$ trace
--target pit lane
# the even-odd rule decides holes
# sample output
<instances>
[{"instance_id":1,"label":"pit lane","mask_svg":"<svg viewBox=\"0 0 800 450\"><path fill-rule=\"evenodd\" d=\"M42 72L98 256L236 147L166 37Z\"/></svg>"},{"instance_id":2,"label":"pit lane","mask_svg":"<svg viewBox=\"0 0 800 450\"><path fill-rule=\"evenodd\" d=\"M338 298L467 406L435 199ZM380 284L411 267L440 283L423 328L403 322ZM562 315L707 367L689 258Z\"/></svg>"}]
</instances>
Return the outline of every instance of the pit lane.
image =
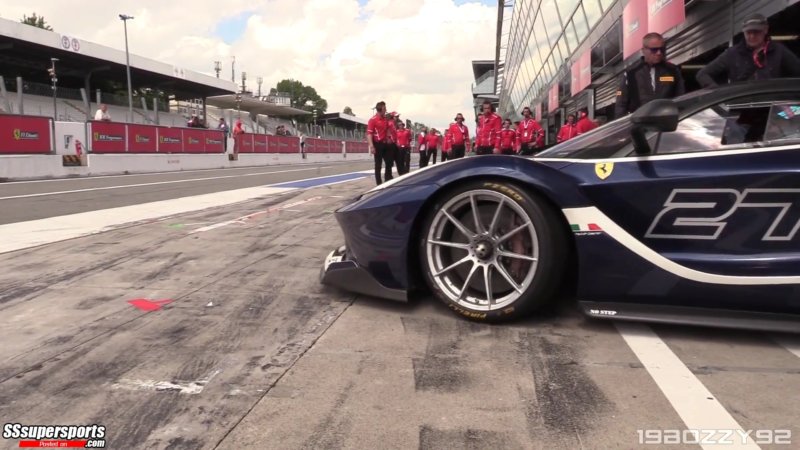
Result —
<instances>
[{"instance_id":1,"label":"pit lane","mask_svg":"<svg viewBox=\"0 0 800 450\"><path fill-rule=\"evenodd\" d=\"M356 296L321 286L317 280L323 257L343 240L331 212L343 201L374 185L369 178L335 185L291 191L110 230L103 233L1 254L0 296L0 420L5 424L105 424L107 448L433 448L655 448L659 445L640 445L638 430L686 430L681 412L687 399L675 397L659 376L681 373L673 366L653 367L626 342L625 327L583 318L569 301L547 313L514 325L492 326L466 322L432 299L422 298L403 304ZM648 326L712 396L691 406L710 416L708 423L727 424L716 404L744 430L792 430L792 445L760 448L790 448L800 443L800 353L794 336L670 326ZM142 311L128 301L159 302L156 311ZM17 448L17 442L5 441L2 448ZM696 445L668 445L672 448L700 448Z\"/></svg>"}]
</instances>

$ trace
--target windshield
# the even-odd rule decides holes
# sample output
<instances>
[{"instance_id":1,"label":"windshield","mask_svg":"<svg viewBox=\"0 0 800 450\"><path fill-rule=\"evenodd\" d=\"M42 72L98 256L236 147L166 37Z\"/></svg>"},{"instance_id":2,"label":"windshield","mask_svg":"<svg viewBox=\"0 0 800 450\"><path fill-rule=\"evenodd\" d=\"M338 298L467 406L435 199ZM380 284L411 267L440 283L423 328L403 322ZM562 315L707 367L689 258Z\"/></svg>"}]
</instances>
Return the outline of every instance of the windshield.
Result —
<instances>
[{"instance_id":1,"label":"windshield","mask_svg":"<svg viewBox=\"0 0 800 450\"><path fill-rule=\"evenodd\" d=\"M617 155L621 151L631 145L630 122L627 116L608 123L589 132L557 145L538 154L536 158L575 158L584 159L605 158Z\"/></svg>"}]
</instances>

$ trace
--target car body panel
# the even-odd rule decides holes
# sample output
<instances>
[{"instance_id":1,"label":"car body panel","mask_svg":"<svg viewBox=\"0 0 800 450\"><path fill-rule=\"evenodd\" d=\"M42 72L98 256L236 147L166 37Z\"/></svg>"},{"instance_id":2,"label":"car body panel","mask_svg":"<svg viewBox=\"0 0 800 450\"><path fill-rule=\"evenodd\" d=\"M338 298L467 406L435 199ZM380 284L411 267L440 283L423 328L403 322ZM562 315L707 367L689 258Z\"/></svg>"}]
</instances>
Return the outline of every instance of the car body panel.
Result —
<instances>
[{"instance_id":1,"label":"car body panel","mask_svg":"<svg viewBox=\"0 0 800 450\"><path fill-rule=\"evenodd\" d=\"M374 295L398 300L414 286L414 248L419 245L419 227L432 203L452 186L470 180L506 180L544 198L573 232L577 275L576 296L590 316L605 316L591 311L614 311L613 317L685 323L726 323L739 327L758 327L780 316L774 329L800 329L800 139L780 145L751 145L730 150L689 153L636 155L629 143L617 138L631 126L621 119L542 153L539 157L487 155L448 161L408 174L377 187L335 213L346 238L341 258L350 268L357 267L390 292ZM724 87L688 95L679 100L681 120L724 100L768 93L800 97L800 80L780 80L768 83ZM333 280L323 272L322 281L352 290L346 279ZM597 148L603 149L604 157L592 157ZM708 311L721 312L713 321ZM619 149L607 144L619 139ZM651 132L648 142L659 142ZM753 314L754 320L748 323L746 314ZM610 310L597 305L615 305ZM374 286L360 290L375 292ZM693 320L690 310L698 311Z\"/></svg>"}]
</instances>

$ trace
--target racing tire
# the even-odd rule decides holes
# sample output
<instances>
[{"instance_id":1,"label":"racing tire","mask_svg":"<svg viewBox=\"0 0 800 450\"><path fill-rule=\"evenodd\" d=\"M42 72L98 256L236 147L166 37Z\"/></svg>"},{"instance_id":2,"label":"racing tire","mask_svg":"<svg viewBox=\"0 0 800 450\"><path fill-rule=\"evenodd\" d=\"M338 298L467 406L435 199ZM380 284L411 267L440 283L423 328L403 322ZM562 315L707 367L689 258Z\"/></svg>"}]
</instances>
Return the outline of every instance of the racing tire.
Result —
<instances>
[{"instance_id":1,"label":"racing tire","mask_svg":"<svg viewBox=\"0 0 800 450\"><path fill-rule=\"evenodd\" d=\"M419 246L420 264L426 283L436 297L457 313L476 321L497 323L522 318L548 303L561 285L567 265L569 249L567 230L555 211L542 197L511 182L492 180L478 180L460 185L438 197L428 212L422 225Z\"/></svg>"}]
</instances>

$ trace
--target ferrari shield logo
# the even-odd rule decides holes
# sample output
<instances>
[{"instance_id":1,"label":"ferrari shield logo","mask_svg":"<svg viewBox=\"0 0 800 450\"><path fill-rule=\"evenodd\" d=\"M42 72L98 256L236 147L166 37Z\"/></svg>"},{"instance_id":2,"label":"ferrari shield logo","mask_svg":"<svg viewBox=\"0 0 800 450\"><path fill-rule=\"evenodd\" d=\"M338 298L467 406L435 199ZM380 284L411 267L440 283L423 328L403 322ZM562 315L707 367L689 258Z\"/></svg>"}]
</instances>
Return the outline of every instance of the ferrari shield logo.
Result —
<instances>
[{"instance_id":1,"label":"ferrari shield logo","mask_svg":"<svg viewBox=\"0 0 800 450\"><path fill-rule=\"evenodd\" d=\"M598 177L602 180L608 178L611 174L613 170L614 166L614 162L604 162L602 163L596 163L595 168L595 172Z\"/></svg>"}]
</instances>

